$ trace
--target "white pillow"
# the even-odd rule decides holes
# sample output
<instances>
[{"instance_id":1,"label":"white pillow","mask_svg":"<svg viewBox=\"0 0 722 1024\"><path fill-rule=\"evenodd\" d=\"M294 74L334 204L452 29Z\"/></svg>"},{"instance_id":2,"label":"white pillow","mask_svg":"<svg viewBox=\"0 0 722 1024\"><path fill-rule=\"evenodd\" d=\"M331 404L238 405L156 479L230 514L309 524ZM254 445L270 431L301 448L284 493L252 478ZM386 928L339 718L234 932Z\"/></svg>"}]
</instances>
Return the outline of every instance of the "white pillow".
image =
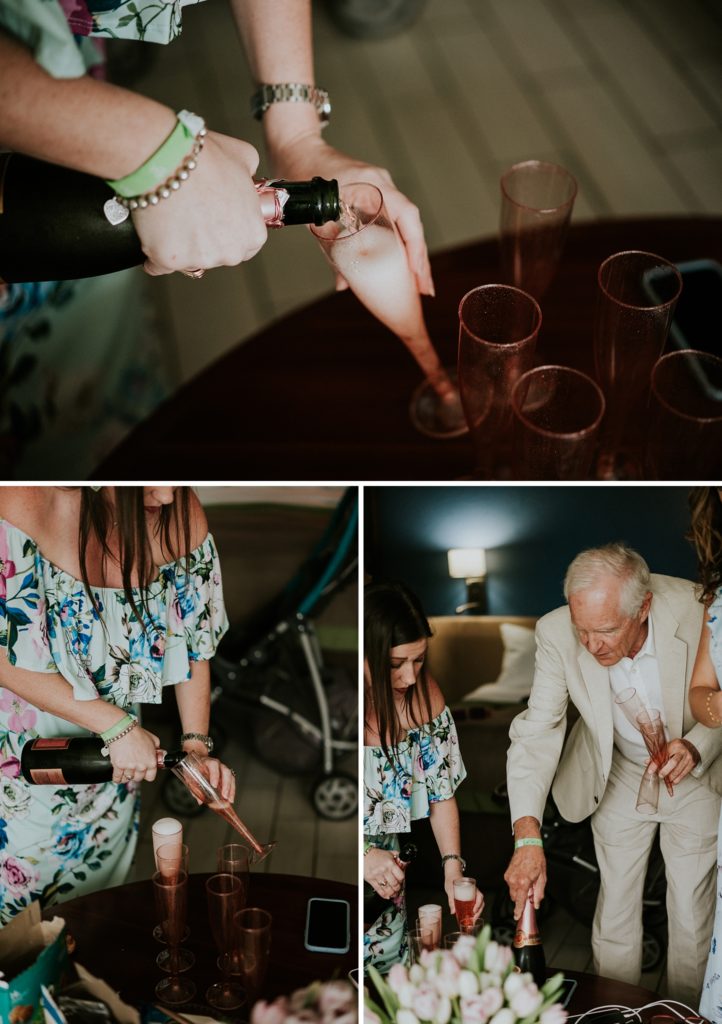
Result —
<instances>
[{"instance_id":1,"label":"white pillow","mask_svg":"<svg viewBox=\"0 0 722 1024\"><path fill-rule=\"evenodd\" d=\"M533 679L535 662L535 635L533 629L510 623L501 623L499 628L504 646L504 651L500 673L496 681L480 686L465 696L463 700L486 701L494 703L517 703L527 698L530 692Z\"/></svg>"}]
</instances>

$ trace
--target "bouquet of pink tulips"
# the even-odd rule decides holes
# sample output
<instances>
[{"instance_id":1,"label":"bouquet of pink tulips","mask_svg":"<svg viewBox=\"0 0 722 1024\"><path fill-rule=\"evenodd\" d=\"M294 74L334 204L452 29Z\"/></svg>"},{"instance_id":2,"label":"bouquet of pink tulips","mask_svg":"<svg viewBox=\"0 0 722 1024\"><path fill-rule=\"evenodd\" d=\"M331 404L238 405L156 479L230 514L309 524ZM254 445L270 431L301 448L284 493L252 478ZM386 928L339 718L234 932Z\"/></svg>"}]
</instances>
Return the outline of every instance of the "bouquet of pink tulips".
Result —
<instances>
[{"instance_id":1,"label":"bouquet of pink tulips","mask_svg":"<svg viewBox=\"0 0 722 1024\"><path fill-rule=\"evenodd\" d=\"M400 964L394 965L384 979L373 966L366 969L383 1005L366 998L365 1024L487 1024L565 1024L567 1013L556 1000L561 990L563 978L561 973L554 975L539 989L529 974L516 972L511 949L491 940L491 926L486 926L478 936L462 935L451 950L423 950L419 962L408 968Z\"/></svg>"},{"instance_id":2,"label":"bouquet of pink tulips","mask_svg":"<svg viewBox=\"0 0 722 1024\"><path fill-rule=\"evenodd\" d=\"M290 997L279 997L270 1003L262 1001L257 1002L253 1007L250 1018L251 1024L357 1024L358 1019L356 990L349 981L338 980L325 982L315 982L303 989L296 990Z\"/></svg>"}]
</instances>

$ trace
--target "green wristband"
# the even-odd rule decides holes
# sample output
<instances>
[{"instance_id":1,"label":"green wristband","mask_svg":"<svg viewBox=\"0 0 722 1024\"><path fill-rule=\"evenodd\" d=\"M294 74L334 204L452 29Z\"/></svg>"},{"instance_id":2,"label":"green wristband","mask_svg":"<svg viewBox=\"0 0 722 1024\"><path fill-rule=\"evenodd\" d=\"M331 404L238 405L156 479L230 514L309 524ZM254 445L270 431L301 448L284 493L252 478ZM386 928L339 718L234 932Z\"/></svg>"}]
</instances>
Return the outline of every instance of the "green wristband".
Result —
<instances>
[{"instance_id":1,"label":"green wristband","mask_svg":"<svg viewBox=\"0 0 722 1024\"><path fill-rule=\"evenodd\" d=\"M198 134L204 126L203 119L185 110L178 113L175 128L151 157L132 173L118 180L109 180L105 182L121 197L130 198L150 192L167 179L178 169L190 152Z\"/></svg>"},{"instance_id":2,"label":"green wristband","mask_svg":"<svg viewBox=\"0 0 722 1024\"><path fill-rule=\"evenodd\" d=\"M543 847L543 840L540 838L535 838L531 837L529 838L524 838L515 840L514 847L515 850L527 846L534 846Z\"/></svg>"},{"instance_id":3,"label":"green wristband","mask_svg":"<svg viewBox=\"0 0 722 1024\"><path fill-rule=\"evenodd\" d=\"M116 738L127 727L135 724L137 720L133 715L127 713L112 726L104 732L98 733L106 744Z\"/></svg>"}]
</instances>

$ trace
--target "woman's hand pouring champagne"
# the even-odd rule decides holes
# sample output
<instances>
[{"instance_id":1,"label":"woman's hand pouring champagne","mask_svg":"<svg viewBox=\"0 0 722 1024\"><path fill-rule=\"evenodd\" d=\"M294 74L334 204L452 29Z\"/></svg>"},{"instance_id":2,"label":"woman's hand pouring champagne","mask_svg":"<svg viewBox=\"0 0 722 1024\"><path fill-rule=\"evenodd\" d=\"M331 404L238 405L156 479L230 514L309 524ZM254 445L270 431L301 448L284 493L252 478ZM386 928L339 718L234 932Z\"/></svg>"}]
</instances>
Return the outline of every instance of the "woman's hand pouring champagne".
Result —
<instances>
[{"instance_id":1,"label":"woman's hand pouring champagne","mask_svg":"<svg viewBox=\"0 0 722 1024\"><path fill-rule=\"evenodd\" d=\"M364 856L364 880L370 884L377 894L386 899L394 898L401 891L405 875L403 868L399 865L395 852L378 848L371 848Z\"/></svg>"}]
</instances>

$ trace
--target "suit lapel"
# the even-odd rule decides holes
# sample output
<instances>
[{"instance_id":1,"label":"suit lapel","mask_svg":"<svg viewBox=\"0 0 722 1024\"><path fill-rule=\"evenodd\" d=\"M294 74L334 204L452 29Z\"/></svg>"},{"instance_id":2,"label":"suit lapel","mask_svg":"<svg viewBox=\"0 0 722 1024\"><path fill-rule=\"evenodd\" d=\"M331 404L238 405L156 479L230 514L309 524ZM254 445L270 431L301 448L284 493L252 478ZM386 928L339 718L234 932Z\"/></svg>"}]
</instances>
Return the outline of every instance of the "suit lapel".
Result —
<instances>
[{"instance_id":1,"label":"suit lapel","mask_svg":"<svg viewBox=\"0 0 722 1024\"><path fill-rule=\"evenodd\" d=\"M614 735L611 705L611 692L608 669L600 665L592 655L580 645L581 649L578 658L582 678L584 682L596 725L592 732L598 744L602 758L602 765L607 766L611 759Z\"/></svg>"},{"instance_id":2,"label":"suit lapel","mask_svg":"<svg viewBox=\"0 0 722 1024\"><path fill-rule=\"evenodd\" d=\"M679 624L663 598L655 594L652 604L654 639L666 723L670 738L679 738L683 733L683 722L687 688L686 679L687 644L676 636ZM680 680L685 680L685 684L680 687Z\"/></svg>"}]
</instances>

